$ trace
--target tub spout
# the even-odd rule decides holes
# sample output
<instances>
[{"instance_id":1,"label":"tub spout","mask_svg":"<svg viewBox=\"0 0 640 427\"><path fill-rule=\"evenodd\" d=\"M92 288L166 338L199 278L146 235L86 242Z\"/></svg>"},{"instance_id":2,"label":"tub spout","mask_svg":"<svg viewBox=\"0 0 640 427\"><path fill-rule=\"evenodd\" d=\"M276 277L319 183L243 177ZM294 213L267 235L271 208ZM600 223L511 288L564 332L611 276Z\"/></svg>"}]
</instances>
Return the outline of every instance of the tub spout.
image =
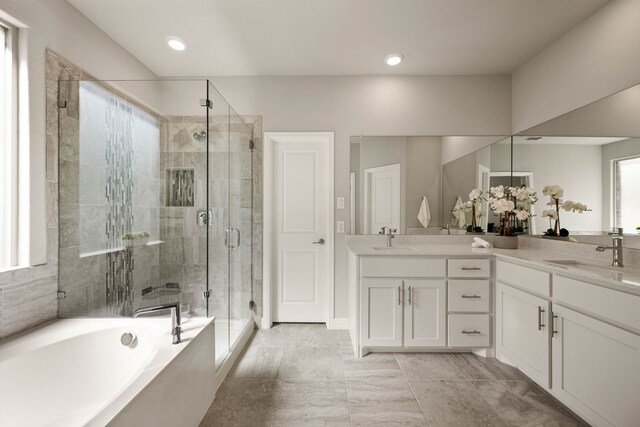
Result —
<instances>
[{"instance_id":1,"label":"tub spout","mask_svg":"<svg viewBox=\"0 0 640 427\"><path fill-rule=\"evenodd\" d=\"M153 312L166 310L170 310L171 314L171 318L172 324L171 334L173 338L173 344L177 344L181 342L181 324L180 305L177 301L176 303L163 304L145 307L141 307L133 312L132 317L135 318L139 316L144 314Z\"/></svg>"}]
</instances>

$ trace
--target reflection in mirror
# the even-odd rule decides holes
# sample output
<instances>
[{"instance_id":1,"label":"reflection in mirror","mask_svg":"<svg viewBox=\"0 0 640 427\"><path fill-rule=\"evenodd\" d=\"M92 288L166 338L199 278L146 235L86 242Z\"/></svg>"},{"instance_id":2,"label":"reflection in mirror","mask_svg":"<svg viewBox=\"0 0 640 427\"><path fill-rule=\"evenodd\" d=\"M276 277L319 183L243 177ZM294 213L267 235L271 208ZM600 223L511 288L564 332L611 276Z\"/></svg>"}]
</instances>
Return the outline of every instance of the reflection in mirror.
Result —
<instances>
[{"instance_id":1,"label":"reflection in mirror","mask_svg":"<svg viewBox=\"0 0 640 427\"><path fill-rule=\"evenodd\" d=\"M443 160L455 158L496 141L500 137L451 137L429 136L357 136L351 138L350 154L351 208L351 234L378 234L383 226L396 229L398 234L426 234L441 233L443 225L441 214L441 172Z\"/></svg>"},{"instance_id":2,"label":"reflection in mirror","mask_svg":"<svg viewBox=\"0 0 640 427\"><path fill-rule=\"evenodd\" d=\"M504 138L491 145L444 164L442 170L442 215L445 226L449 226L453 230L459 230L466 231L473 223L473 209L469 208L470 193L475 189L482 190L482 199L477 203L476 216L476 232L496 232L500 220L489 207L487 201L490 188L502 185L507 187L512 185L511 170L511 145L510 138Z\"/></svg>"},{"instance_id":3,"label":"reflection in mirror","mask_svg":"<svg viewBox=\"0 0 640 427\"><path fill-rule=\"evenodd\" d=\"M540 236L550 226L549 220L541 215L549 199L541 194L542 187L549 184L559 185L564 191L562 199L580 202L586 205L591 211L578 213L560 209L561 226L570 232L570 240L596 244L611 244L611 237L605 235L614 228L622 227L625 233L624 246L640 248L640 163L640 84L522 132L514 140L514 174L529 174L540 196L531 232Z\"/></svg>"},{"instance_id":4,"label":"reflection in mirror","mask_svg":"<svg viewBox=\"0 0 640 427\"><path fill-rule=\"evenodd\" d=\"M554 225L555 221L542 214L549 209L555 210L554 206L547 206L551 198L543 196L543 188L548 185L558 185L563 191L561 198L559 214L561 227L569 231L570 235L601 234L615 227L623 227L627 233L635 232L640 225L640 144L640 138L600 137L529 137L519 136L514 138L514 148L513 171L514 177L525 177L541 197L534 207L535 213L531 226L531 234L541 234ZM589 211L580 212L570 201L585 204Z\"/></svg>"}]
</instances>

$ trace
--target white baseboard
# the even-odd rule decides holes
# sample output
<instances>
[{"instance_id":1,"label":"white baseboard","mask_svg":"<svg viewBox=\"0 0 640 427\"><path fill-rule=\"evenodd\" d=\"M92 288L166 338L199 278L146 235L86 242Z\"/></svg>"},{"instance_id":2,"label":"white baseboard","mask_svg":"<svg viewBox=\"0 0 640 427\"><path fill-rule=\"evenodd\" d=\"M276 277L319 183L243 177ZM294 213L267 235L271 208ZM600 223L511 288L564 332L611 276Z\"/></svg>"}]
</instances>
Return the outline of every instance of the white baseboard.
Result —
<instances>
[{"instance_id":1,"label":"white baseboard","mask_svg":"<svg viewBox=\"0 0 640 427\"><path fill-rule=\"evenodd\" d=\"M327 322L327 329L342 330L348 330L349 328L349 319L347 318L335 318Z\"/></svg>"}]
</instances>

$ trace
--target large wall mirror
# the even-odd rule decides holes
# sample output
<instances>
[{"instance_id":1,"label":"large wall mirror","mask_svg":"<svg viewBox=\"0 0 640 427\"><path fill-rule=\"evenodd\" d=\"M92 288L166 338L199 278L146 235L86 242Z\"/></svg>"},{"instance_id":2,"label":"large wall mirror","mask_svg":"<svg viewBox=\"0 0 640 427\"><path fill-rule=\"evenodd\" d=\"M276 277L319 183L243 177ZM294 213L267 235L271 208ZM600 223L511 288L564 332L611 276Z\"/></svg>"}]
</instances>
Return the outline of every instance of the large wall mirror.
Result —
<instances>
[{"instance_id":1,"label":"large wall mirror","mask_svg":"<svg viewBox=\"0 0 640 427\"><path fill-rule=\"evenodd\" d=\"M604 236L614 228L623 228L625 235L625 246L640 247L640 84L525 131L514 137L513 162L513 175L523 175L531 179L540 196L535 208L539 212L547 208L549 198L541 195L542 188L546 185L559 185L563 190L563 201L571 200L584 204L590 210L581 213L560 209L561 226L569 231L572 240L585 243L609 243L610 237ZM549 219L537 214L532 223L531 234L538 235L549 227Z\"/></svg>"},{"instance_id":2,"label":"large wall mirror","mask_svg":"<svg viewBox=\"0 0 640 427\"><path fill-rule=\"evenodd\" d=\"M615 228L623 228L625 235L624 246L640 248L640 84L515 135L507 137L489 136L474 137L446 136L359 136L351 138L350 174L351 178L351 234L378 234L383 226L395 228L399 234L437 234L448 228L451 233L467 233L473 223L479 232L491 233L498 221L485 200L478 202L474 212L464 205L469 202L471 191L480 189L485 199L491 186L530 187L537 193L538 200L527 207L530 218L518 222L518 233L539 237L556 224L549 211L557 210L544 193L545 186L559 186L562 190L559 209L560 225L570 235L563 240L585 243L609 244L611 237L606 235ZM429 211L425 219L425 203Z\"/></svg>"},{"instance_id":3,"label":"large wall mirror","mask_svg":"<svg viewBox=\"0 0 640 427\"><path fill-rule=\"evenodd\" d=\"M447 186L443 186L443 164L470 152L469 147L484 147L503 138L498 136L353 136L350 142L350 182L351 234L379 234L383 226L396 229L398 234L439 234L450 222L450 196L443 197L443 190L449 191L449 184L455 189L465 186L469 171L465 166L459 177L447 179ZM467 191L465 197L475 184L475 171ZM510 168L508 164L502 172L509 176ZM511 154L500 153L508 160Z\"/></svg>"}]
</instances>

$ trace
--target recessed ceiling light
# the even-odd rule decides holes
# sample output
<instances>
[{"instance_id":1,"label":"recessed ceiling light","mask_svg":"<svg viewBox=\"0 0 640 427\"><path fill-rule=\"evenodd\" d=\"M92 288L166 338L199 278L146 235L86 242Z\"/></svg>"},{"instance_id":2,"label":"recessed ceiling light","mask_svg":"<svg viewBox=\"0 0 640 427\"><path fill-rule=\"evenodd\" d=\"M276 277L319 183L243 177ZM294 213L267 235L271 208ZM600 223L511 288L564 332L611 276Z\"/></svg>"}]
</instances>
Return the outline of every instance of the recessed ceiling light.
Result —
<instances>
[{"instance_id":1,"label":"recessed ceiling light","mask_svg":"<svg viewBox=\"0 0 640 427\"><path fill-rule=\"evenodd\" d=\"M167 44L173 49L178 51L182 51L186 49L186 44L183 40L179 38L174 36L171 36L166 38Z\"/></svg>"},{"instance_id":2,"label":"recessed ceiling light","mask_svg":"<svg viewBox=\"0 0 640 427\"><path fill-rule=\"evenodd\" d=\"M403 59L403 55L398 53L393 53L395 54L390 54L385 57L385 63L390 66L395 66L401 63Z\"/></svg>"}]
</instances>

